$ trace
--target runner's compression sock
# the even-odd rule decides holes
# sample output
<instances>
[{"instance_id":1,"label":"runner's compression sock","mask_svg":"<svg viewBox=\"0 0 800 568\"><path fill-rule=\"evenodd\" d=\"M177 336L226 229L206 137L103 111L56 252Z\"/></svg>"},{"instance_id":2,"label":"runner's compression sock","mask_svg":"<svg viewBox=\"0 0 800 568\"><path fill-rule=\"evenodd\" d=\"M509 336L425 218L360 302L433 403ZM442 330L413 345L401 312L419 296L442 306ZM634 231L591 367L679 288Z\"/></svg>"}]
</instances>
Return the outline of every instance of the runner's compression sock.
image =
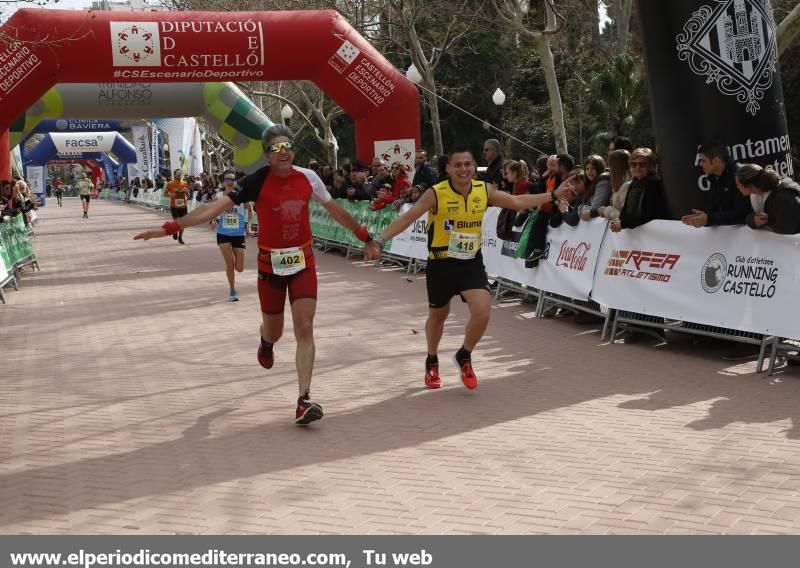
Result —
<instances>
[{"instance_id":1,"label":"runner's compression sock","mask_svg":"<svg viewBox=\"0 0 800 568\"><path fill-rule=\"evenodd\" d=\"M460 366L465 362L471 360L471 351L466 350L463 345L458 351L455 356L456 359Z\"/></svg>"},{"instance_id":2,"label":"runner's compression sock","mask_svg":"<svg viewBox=\"0 0 800 568\"><path fill-rule=\"evenodd\" d=\"M438 366L438 356L429 354L428 355L426 359L426 369L428 369L434 366Z\"/></svg>"}]
</instances>

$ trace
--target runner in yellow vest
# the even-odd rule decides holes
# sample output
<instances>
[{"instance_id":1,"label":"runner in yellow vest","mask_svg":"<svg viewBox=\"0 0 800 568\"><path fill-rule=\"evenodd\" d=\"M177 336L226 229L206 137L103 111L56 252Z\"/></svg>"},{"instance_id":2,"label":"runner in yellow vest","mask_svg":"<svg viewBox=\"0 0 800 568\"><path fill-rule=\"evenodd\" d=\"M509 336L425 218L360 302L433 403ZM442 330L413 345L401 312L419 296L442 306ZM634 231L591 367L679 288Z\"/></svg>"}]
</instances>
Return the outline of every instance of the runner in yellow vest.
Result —
<instances>
[{"instance_id":1,"label":"runner in yellow vest","mask_svg":"<svg viewBox=\"0 0 800 568\"><path fill-rule=\"evenodd\" d=\"M475 389L478 383L471 361L471 353L485 332L490 317L491 297L488 288L488 279L480 252L482 220L488 206L524 210L564 198L572 189L570 183L551 193L513 196L481 181L474 180L476 165L472 151L465 147L458 147L449 154L447 168L449 179L430 188L408 211L390 224L384 231L365 246L365 257L369 260L379 259L386 241L401 233L423 214L428 213L428 263L426 273L429 314L425 327L428 352L424 380L427 387L433 389L441 387L438 365L438 350L452 297L458 295L468 304L470 316L466 326L463 345L454 356L454 361L460 371L462 383L469 389Z\"/></svg>"}]
</instances>

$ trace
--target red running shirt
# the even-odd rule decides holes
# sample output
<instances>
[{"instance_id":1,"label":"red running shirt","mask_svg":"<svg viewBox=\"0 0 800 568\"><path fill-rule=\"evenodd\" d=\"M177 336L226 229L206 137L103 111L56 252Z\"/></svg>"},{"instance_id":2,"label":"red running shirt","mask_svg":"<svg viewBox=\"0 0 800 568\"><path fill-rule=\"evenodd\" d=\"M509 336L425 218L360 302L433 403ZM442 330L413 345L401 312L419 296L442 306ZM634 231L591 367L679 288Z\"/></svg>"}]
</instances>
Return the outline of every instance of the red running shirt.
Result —
<instances>
[{"instance_id":1,"label":"red running shirt","mask_svg":"<svg viewBox=\"0 0 800 568\"><path fill-rule=\"evenodd\" d=\"M321 203L326 203L331 200L331 196L316 173L309 169L293 166L292 172L286 178L271 174L267 175L255 202L255 210L259 219L258 243L260 248L276 249L303 246L312 241L312 236L308 203L312 197Z\"/></svg>"}]
</instances>

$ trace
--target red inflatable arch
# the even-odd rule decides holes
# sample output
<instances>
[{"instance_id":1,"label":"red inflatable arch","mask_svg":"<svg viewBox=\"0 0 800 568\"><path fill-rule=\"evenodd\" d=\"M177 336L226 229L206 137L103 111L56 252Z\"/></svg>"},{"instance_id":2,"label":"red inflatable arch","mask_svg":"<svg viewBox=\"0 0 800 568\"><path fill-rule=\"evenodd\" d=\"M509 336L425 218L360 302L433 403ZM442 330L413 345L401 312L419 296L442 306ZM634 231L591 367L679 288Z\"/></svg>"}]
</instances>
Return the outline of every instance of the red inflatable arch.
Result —
<instances>
[{"instance_id":1,"label":"red inflatable arch","mask_svg":"<svg viewBox=\"0 0 800 568\"><path fill-rule=\"evenodd\" d=\"M372 160L375 141L412 139L419 145L419 97L417 89L335 11L231 12L118 12L21 9L0 28L0 37L15 39L0 43L0 133L4 131L55 83L128 83L278 80L312 80L354 119L356 130L356 153L360 160ZM8 170L9 154L0 140L0 179ZM135 104L135 101L119 101L115 104ZM103 116L103 107L98 105L98 116Z\"/></svg>"}]
</instances>

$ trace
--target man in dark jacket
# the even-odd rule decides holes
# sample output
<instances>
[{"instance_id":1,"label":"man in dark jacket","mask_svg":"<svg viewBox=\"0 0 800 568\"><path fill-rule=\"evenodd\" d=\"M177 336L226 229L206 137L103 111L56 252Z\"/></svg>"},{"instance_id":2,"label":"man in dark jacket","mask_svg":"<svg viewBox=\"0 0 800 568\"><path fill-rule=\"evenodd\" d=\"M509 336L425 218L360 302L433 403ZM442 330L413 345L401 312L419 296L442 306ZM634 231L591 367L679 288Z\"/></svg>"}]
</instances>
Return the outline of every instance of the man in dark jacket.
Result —
<instances>
[{"instance_id":1,"label":"man in dark jacket","mask_svg":"<svg viewBox=\"0 0 800 568\"><path fill-rule=\"evenodd\" d=\"M707 177L709 187L708 191L703 192L703 209L693 209L692 213L682 216L681 221L685 224L696 227L744 224L746 216L752 213L751 202L737 190L735 177L737 165L731 158L729 151L725 145L708 145L699 147L699 164Z\"/></svg>"},{"instance_id":2,"label":"man in dark jacket","mask_svg":"<svg viewBox=\"0 0 800 568\"><path fill-rule=\"evenodd\" d=\"M418 185L425 184L426 187L431 187L437 183L438 175L436 171L428 161L427 151L423 150L418 150L415 155L415 173L412 181L412 185Z\"/></svg>"},{"instance_id":3,"label":"man in dark jacket","mask_svg":"<svg viewBox=\"0 0 800 568\"><path fill-rule=\"evenodd\" d=\"M374 197L374 190L373 185L366 181L368 169L365 165L358 161L354 161L351 166L349 184L344 188L347 199L351 201L368 201Z\"/></svg>"},{"instance_id":4,"label":"man in dark jacket","mask_svg":"<svg viewBox=\"0 0 800 568\"><path fill-rule=\"evenodd\" d=\"M503 164L502 147L499 141L495 139L489 139L484 142L483 152L484 157L487 162L487 168L483 174L483 181L488 184L493 184L499 189L503 189Z\"/></svg>"}]
</instances>

